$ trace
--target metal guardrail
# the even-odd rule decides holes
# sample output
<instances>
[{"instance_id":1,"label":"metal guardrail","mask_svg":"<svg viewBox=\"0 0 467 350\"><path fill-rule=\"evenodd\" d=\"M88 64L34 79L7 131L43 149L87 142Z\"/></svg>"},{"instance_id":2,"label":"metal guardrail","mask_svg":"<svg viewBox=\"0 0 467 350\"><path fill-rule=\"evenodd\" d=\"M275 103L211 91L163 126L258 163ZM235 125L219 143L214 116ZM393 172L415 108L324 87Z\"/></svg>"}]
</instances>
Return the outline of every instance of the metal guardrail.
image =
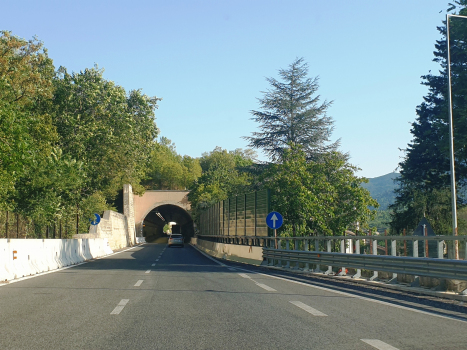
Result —
<instances>
[{"instance_id":1,"label":"metal guardrail","mask_svg":"<svg viewBox=\"0 0 467 350\"><path fill-rule=\"evenodd\" d=\"M396 280L398 273L411 275L450 279L467 280L467 236L385 236L381 235L363 236L319 236L297 237L220 236L214 235L198 235L198 237L225 243L259 246L263 247L263 257L270 266L277 266L298 269L301 263L305 271L310 270L310 265L314 265L313 272L321 272L320 267L327 266L326 274L334 274L333 267L340 267L340 275L346 275L346 268L353 268L357 270L353 278L361 277L361 269L373 271L373 275L370 280L378 278L378 271L393 273L392 280ZM452 242L457 241L463 244L464 256L465 260L445 259L446 242ZM370 254L361 254L360 243L363 240L369 243ZM385 250L387 255L378 255L378 241L386 241ZM433 253L427 243L431 242L436 244L436 259L433 255L429 257L429 252ZM332 246L333 240L340 252L332 252ZM419 241L423 241L420 245L423 256L419 256ZM408 252L406 242L410 242L410 252ZM405 246L397 246L398 241ZM400 255L401 251L405 252L404 256ZM285 240L285 249L282 248Z\"/></svg>"},{"instance_id":2,"label":"metal guardrail","mask_svg":"<svg viewBox=\"0 0 467 350\"><path fill-rule=\"evenodd\" d=\"M348 267L358 269L365 269L375 271L382 271L440 278L467 280L467 261L463 260L457 260L430 258L423 258L384 256L379 256L363 254L352 254L298 251L263 248L263 257L267 259L270 265L274 265L277 260L281 266L285 260L287 264L294 263L316 264L318 272L320 265L333 266L339 266L343 272Z\"/></svg>"}]
</instances>

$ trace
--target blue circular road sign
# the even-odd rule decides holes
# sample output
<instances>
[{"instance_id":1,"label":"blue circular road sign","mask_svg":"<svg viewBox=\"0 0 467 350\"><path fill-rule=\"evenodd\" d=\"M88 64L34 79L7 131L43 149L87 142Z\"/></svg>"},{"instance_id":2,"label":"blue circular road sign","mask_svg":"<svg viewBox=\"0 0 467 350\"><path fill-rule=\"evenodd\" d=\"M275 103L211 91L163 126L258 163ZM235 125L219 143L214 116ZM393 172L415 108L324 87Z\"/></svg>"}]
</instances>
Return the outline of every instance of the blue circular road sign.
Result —
<instances>
[{"instance_id":1,"label":"blue circular road sign","mask_svg":"<svg viewBox=\"0 0 467 350\"><path fill-rule=\"evenodd\" d=\"M283 218L281 214L277 212L273 211L268 214L266 218L266 223L269 228L273 229L277 229L281 227L283 223Z\"/></svg>"},{"instance_id":2,"label":"blue circular road sign","mask_svg":"<svg viewBox=\"0 0 467 350\"><path fill-rule=\"evenodd\" d=\"M98 225L101 219L100 215L98 214L94 214L96 219L93 222L90 218L89 220L91 223L91 225Z\"/></svg>"}]
</instances>

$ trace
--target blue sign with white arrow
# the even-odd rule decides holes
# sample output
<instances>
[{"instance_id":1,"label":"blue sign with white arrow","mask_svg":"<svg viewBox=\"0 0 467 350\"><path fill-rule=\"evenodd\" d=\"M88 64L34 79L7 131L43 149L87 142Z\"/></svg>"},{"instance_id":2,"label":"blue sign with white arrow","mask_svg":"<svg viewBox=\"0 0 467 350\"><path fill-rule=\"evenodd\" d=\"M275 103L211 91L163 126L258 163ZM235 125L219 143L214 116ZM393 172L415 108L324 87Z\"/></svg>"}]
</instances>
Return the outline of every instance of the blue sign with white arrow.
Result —
<instances>
[{"instance_id":1,"label":"blue sign with white arrow","mask_svg":"<svg viewBox=\"0 0 467 350\"><path fill-rule=\"evenodd\" d=\"M281 214L273 211L268 214L266 218L266 223L269 228L273 229L277 229L281 227L283 223L283 218Z\"/></svg>"},{"instance_id":2,"label":"blue sign with white arrow","mask_svg":"<svg viewBox=\"0 0 467 350\"><path fill-rule=\"evenodd\" d=\"M95 219L93 222L90 218L89 220L91 223L91 225L98 225L101 219L100 215L98 214L94 214L95 218Z\"/></svg>"}]
</instances>

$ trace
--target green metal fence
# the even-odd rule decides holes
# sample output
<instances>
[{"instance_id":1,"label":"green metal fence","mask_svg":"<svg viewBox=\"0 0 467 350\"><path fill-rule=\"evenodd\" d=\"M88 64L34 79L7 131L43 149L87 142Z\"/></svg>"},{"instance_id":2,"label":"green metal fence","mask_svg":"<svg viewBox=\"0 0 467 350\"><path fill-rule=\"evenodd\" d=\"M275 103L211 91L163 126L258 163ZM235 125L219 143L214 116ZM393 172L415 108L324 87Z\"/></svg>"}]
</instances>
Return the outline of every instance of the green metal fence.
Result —
<instances>
[{"instance_id":1,"label":"green metal fence","mask_svg":"<svg viewBox=\"0 0 467 350\"><path fill-rule=\"evenodd\" d=\"M269 207L270 197L269 190L263 190L234 196L217 203L209 208L200 215L200 235L231 236L268 236L269 230L266 224L266 217L269 212Z\"/></svg>"}]
</instances>

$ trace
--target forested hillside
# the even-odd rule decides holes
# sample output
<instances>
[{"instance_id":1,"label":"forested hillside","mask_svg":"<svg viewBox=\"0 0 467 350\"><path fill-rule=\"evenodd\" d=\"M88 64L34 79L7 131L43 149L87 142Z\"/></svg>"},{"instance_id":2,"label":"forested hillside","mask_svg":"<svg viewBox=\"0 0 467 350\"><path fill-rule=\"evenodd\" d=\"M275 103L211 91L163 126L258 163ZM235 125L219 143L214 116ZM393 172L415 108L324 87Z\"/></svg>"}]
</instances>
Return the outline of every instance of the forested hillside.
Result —
<instances>
[{"instance_id":1,"label":"forested hillside","mask_svg":"<svg viewBox=\"0 0 467 350\"><path fill-rule=\"evenodd\" d=\"M363 183L361 186L369 190L372 197L377 200L380 205L379 210L386 210L390 204L394 203L395 197L394 190L396 186L394 182L394 179L398 178L399 174L394 172L385 175L374 178L370 178L368 183Z\"/></svg>"},{"instance_id":2,"label":"forested hillside","mask_svg":"<svg viewBox=\"0 0 467 350\"><path fill-rule=\"evenodd\" d=\"M380 207L377 209L375 218L369 222L369 227L372 228L376 227L382 233L385 229L389 231L390 213L388 206L394 203L395 197L394 190L396 186L394 182L394 179L398 178L399 174L395 172L374 178L370 178L368 183L363 183L362 186L363 187L370 191L371 196L378 201Z\"/></svg>"}]
</instances>

